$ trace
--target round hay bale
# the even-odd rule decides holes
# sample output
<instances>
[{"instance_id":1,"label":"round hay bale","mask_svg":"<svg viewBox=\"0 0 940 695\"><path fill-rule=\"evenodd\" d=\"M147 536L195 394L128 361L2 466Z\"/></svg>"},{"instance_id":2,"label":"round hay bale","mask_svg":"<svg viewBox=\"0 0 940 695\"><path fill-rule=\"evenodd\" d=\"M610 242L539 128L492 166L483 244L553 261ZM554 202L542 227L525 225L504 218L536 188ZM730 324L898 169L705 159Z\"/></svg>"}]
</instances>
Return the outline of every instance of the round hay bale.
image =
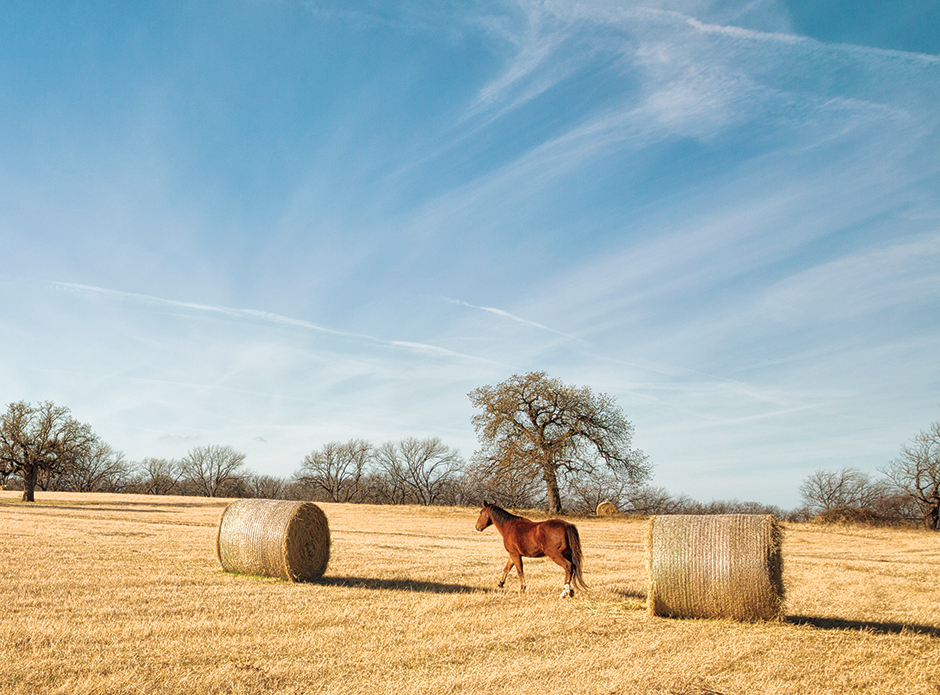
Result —
<instances>
[{"instance_id":1,"label":"round hay bale","mask_svg":"<svg viewBox=\"0 0 940 695\"><path fill-rule=\"evenodd\" d=\"M596 509L596 516L611 516L616 515L620 512L614 503L605 500L598 505Z\"/></svg>"},{"instance_id":2,"label":"round hay bale","mask_svg":"<svg viewBox=\"0 0 940 695\"><path fill-rule=\"evenodd\" d=\"M655 616L682 618L722 618L749 621L778 619L781 615L783 595L781 542L782 532L774 517L770 515L729 514L725 515L689 515L655 516L650 521L647 544L648 556L648 614Z\"/></svg>"},{"instance_id":3,"label":"round hay bale","mask_svg":"<svg viewBox=\"0 0 940 695\"><path fill-rule=\"evenodd\" d=\"M296 582L314 580L322 577L328 565L330 549L330 533L326 516L318 506L312 503L274 500L240 499L229 504L223 512L218 528L216 549L218 558L225 571L274 577Z\"/></svg>"}]
</instances>

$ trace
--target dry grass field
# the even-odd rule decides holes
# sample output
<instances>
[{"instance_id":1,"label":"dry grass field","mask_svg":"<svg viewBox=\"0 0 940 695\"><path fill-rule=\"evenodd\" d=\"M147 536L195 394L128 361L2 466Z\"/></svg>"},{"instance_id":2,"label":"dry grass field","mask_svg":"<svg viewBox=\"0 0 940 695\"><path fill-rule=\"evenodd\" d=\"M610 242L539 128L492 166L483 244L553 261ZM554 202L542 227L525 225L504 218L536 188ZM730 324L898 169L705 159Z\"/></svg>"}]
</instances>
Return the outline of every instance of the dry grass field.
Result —
<instances>
[{"instance_id":1,"label":"dry grass field","mask_svg":"<svg viewBox=\"0 0 940 695\"><path fill-rule=\"evenodd\" d=\"M479 534L473 528L477 510L323 505L332 529L332 556L326 576L319 583L303 584L223 573L215 557L215 533L225 500L92 494L38 493L34 506L17 502L18 494L0 491L0 691L5 695L116 693L408 693L621 693L704 694L940 693L940 534L912 531L787 525L784 546L784 575L787 592L786 621L760 624L652 618L645 615L644 523L623 518L579 519L589 591L567 601L558 599L562 570L545 560L527 562L528 592L520 595L513 575L502 592L494 588L506 556L495 528Z\"/></svg>"}]
</instances>

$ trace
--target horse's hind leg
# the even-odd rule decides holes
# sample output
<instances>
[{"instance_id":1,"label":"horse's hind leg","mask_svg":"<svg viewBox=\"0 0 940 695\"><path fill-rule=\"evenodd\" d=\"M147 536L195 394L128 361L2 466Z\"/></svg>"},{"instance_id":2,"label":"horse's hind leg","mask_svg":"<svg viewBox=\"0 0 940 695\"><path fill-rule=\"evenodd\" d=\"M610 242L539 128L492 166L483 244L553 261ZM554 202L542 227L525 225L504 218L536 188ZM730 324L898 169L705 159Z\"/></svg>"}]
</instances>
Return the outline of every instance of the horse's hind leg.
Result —
<instances>
[{"instance_id":1,"label":"horse's hind leg","mask_svg":"<svg viewBox=\"0 0 940 695\"><path fill-rule=\"evenodd\" d=\"M558 554L556 555L549 555L551 559L565 570L565 581L563 590L560 596L562 598L574 597L574 591L571 587L571 583L573 571L573 564L562 554Z\"/></svg>"}]
</instances>

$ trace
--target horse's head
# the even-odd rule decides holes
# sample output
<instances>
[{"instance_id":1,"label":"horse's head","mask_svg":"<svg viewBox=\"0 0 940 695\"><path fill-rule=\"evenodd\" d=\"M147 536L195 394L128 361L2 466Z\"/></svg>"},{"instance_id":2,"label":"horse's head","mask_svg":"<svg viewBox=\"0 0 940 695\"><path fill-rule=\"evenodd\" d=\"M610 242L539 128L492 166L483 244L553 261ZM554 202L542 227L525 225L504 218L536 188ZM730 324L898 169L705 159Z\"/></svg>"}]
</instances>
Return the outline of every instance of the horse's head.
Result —
<instances>
[{"instance_id":1,"label":"horse's head","mask_svg":"<svg viewBox=\"0 0 940 695\"><path fill-rule=\"evenodd\" d=\"M476 530L483 531L494 522L493 521L490 512L492 505L484 500L482 509L475 526Z\"/></svg>"}]
</instances>

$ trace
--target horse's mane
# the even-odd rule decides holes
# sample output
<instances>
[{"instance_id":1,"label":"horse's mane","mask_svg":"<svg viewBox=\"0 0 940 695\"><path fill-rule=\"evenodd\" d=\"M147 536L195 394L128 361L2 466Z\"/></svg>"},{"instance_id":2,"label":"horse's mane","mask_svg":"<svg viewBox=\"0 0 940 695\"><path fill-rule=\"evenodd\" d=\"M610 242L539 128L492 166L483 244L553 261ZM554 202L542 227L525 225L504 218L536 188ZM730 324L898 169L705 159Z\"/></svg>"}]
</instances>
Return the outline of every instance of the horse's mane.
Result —
<instances>
[{"instance_id":1,"label":"horse's mane","mask_svg":"<svg viewBox=\"0 0 940 695\"><path fill-rule=\"evenodd\" d=\"M489 504L490 514L494 521L500 523L504 523L509 520L523 518L509 512L495 504Z\"/></svg>"}]
</instances>

